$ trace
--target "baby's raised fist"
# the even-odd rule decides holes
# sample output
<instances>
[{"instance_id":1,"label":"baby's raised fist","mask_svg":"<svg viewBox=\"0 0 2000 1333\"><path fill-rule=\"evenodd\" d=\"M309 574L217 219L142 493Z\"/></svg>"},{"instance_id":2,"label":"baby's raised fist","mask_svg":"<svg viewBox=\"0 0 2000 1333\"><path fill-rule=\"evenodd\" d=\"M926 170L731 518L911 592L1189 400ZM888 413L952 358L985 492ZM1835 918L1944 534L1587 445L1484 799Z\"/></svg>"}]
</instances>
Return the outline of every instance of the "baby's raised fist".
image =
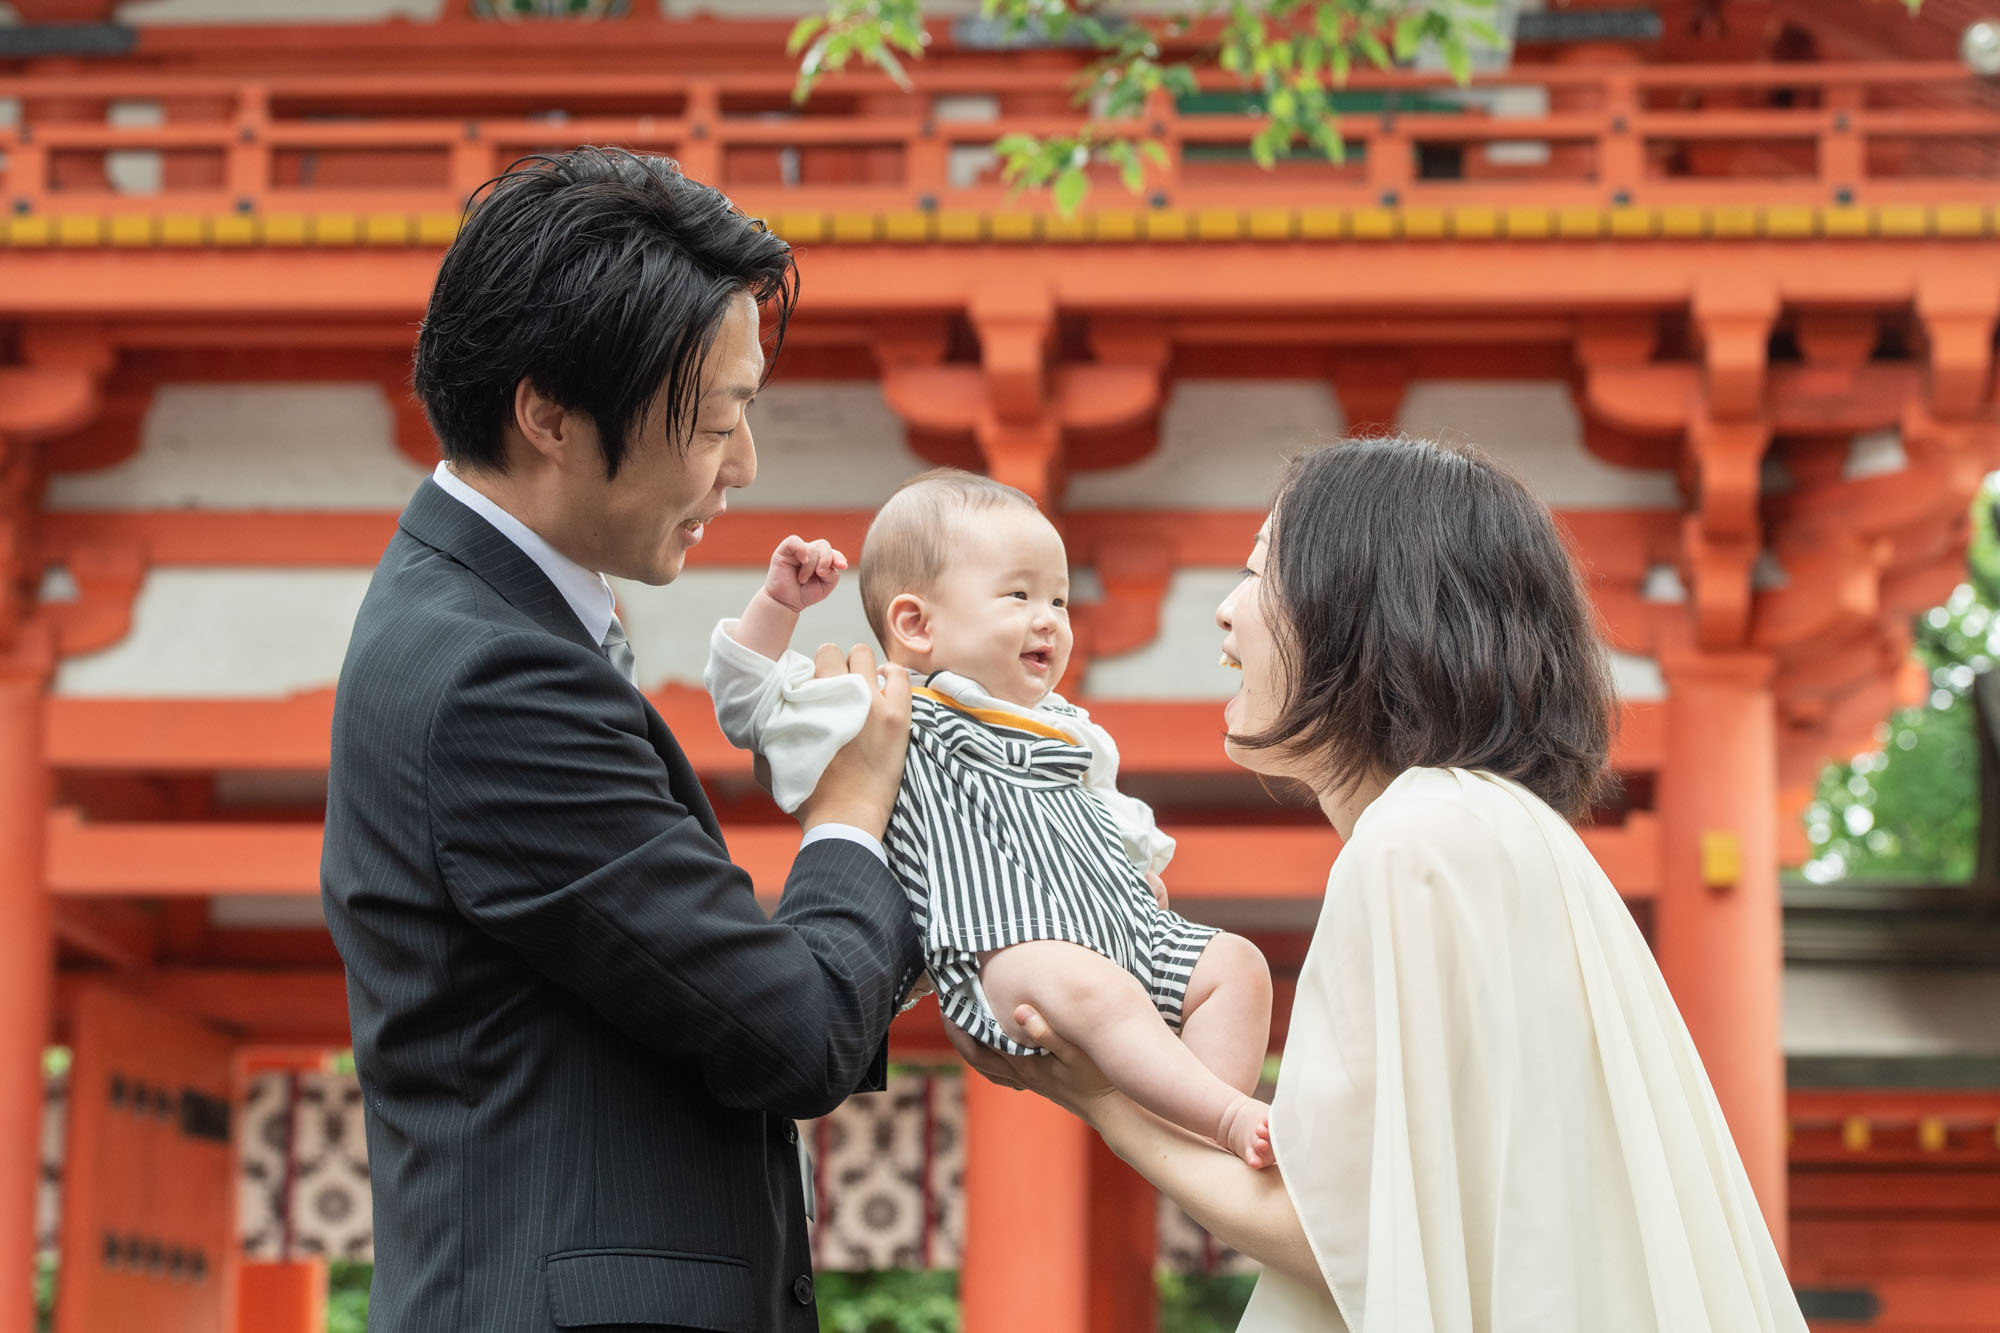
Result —
<instances>
[{"instance_id":1,"label":"baby's raised fist","mask_svg":"<svg viewBox=\"0 0 2000 1333\"><path fill-rule=\"evenodd\" d=\"M844 555L824 540L807 541L795 534L785 538L773 553L763 591L777 603L797 613L822 600L831 592L848 563Z\"/></svg>"}]
</instances>

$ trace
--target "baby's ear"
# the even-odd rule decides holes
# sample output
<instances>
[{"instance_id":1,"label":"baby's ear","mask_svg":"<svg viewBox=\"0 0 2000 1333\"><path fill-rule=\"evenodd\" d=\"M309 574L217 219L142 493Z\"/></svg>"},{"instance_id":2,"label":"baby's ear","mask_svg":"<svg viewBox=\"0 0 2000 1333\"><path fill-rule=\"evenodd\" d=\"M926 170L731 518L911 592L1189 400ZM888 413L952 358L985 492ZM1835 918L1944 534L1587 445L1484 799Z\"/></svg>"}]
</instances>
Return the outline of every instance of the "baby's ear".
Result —
<instances>
[{"instance_id":1,"label":"baby's ear","mask_svg":"<svg viewBox=\"0 0 2000 1333\"><path fill-rule=\"evenodd\" d=\"M884 620L889 642L884 645L885 651L893 655L898 648L914 653L928 653L932 647L928 609L921 598L914 594L904 593L894 598L887 607Z\"/></svg>"}]
</instances>

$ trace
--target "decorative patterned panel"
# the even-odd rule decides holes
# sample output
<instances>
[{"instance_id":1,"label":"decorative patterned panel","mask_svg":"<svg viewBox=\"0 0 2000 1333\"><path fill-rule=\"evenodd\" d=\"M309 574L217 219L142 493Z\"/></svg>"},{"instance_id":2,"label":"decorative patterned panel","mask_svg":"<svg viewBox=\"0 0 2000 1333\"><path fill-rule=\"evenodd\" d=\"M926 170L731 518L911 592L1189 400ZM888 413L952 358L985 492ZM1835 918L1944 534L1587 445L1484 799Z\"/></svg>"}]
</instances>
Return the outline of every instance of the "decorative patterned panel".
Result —
<instances>
[{"instance_id":1,"label":"decorative patterned panel","mask_svg":"<svg viewBox=\"0 0 2000 1333\"><path fill-rule=\"evenodd\" d=\"M815 1151L818 1212L813 1238L815 1264L825 1270L958 1267L964 1230L964 1152L962 1078L913 1070L893 1074L886 1092L853 1097L832 1115L800 1125ZM242 1110L239 1143L239 1210L244 1257L260 1262L324 1256L365 1261L372 1256L369 1189L359 1087L351 1074L273 1074L254 1077ZM1162 1202L1159 1221L1161 1263L1176 1270L1212 1273L1254 1271L1250 1262L1214 1242L1177 1208Z\"/></svg>"}]
</instances>

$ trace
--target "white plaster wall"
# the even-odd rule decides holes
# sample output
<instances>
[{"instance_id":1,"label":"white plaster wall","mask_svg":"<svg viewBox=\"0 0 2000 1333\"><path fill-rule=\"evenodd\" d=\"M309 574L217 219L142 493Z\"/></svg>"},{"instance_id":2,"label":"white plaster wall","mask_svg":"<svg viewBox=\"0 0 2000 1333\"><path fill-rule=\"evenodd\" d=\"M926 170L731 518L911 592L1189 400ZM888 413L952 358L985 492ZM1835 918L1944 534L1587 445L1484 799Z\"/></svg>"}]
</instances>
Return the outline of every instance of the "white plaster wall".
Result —
<instances>
[{"instance_id":1,"label":"white plaster wall","mask_svg":"<svg viewBox=\"0 0 2000 1333\"><path fill-rule=\"evenodd\" d=\"M1074 508L1138 509L1160 507L1191 509L1262 509L1270 504L1287 459L1308 447L1339 439L1345 421L1328 385L1318 381L1193 380L1175 381L1161 412L1159 447L1147 458L1125 467L1074 474L1065 501Z\"/></svg>"},{"instance_id":2,"label":"white plaster wall","mask_svg":"<svg viewBox=\"0 0 2000 1333\"><path fill-rule=\"evenodd\" d=\"M670 683L700 688L711 631L718 620L739 615L748 599L762 583L763 570L703 568L687 568L674 582L661 588L613 579L621 619L634 649L638 681L648 690ZM835 642L846 648L858 643L875 644L859 600L858 579L848 575L825 601L805 612L791 645L809 656L822 642Z\"/></svg>"},{"instance_id":3,"label":"white plaster wall","mask_svg":"<svg viewBox=\"0 0 2000 1333\"><path fill-rule=\"evenodd\" d=\"M50 481L46 503L50 510L245 509L334 510L400 510L427 472L395 449L390 407L379 385L370 384L261 384L257 385L170 385L161 388L142 426L140 450L121 464L95 471L58 475Z\"/></svg>"},{"instance_id":4,"label":"white plaster wall","mask_svg":"<svg viewBox=\"0 0 2000 1333\"><path fill-rule=\"evenodd\" d=\"M1621 468L1592 455L1583 443L1582 423L1567 385L1560 382L1440 381L1412 382L1403 404L1398 426L1408 434L1453 443L1471 443L1508 464L1523 476L1544 502L1556 509L1679 509L1680 501L1672 472Z\"/></svg>"},{"instance_id":5,"label":"white plaster wall","mask_svg":"<svg viewBox=\"0 0 2000 1333\"><path fill-rule=\"evenodd\" d=\"M766 386L751 409L750 419L758 460L758 478L750 487L730 493L730 507L744 510L809 508L874 509L901 483L931 466L908 447L905 426L886 404L876 383L807 382Z\"/></svg>"},{"instance_id":6,"label":"white plaster wall","mask_svg":"<svg viewBox=\"0 0 2000 1333\"><path fill-rule=\"evenodd\" d=\"M1864 966L1796 965L1784 970L1783 1048L1788 1056L1931 1056L2000 1054L2000 971L1890 969Z\"/></svg>"},{"instance_id":7,"label":"white plaster wall","mask_svg":"<svg viewBox=\"0 0 2000 1333\"><path fill-rule=\"evenodd\" d=\"M334 685L371 569L224 569L183 567L154 570L147 576L134 605L132 630L125 639L105 651L64 660L57 671L53 689L59 695L111 697L278 697Z\"/></svg>"},{"instance_id":8,"label":"white plaster wall","mask_svg":"<svg viewBox=\"0 0 2000 1333\"><path fill-rule=\"evenodd\" d=\"M1614 688L1620 700L1624 702L1656 702L1665 700L1667 693L1661 668L1655 658L1615 652L1610 652L1609 656Z\"/></svg>"},{"instance_id":9,"label":"white plaster wall","mask_svg":"<svg viewBox=\"0 0 2000 1333\"><path fill-rule=\"evenodd\" d=\"M1214 622L1215 610L1240 578L1234 571L1182 570L1174 574L1162 607L1159 632L1154 641L1134 652L1093 662L1085 673L1085 695L1109 699L1227 699L1242 681L1240 673L1220 665L1221 631Z\"/></svg>"}]
</instances>

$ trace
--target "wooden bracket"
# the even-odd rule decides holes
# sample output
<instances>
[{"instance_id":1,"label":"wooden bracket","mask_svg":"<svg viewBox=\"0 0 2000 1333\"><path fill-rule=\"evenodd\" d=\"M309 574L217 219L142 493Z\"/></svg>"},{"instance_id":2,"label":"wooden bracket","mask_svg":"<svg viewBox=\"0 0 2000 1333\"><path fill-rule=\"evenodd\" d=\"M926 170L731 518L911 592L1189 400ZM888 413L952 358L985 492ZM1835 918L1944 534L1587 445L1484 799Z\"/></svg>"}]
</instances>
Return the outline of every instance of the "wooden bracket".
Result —
<instances>
[{"instance_id":1,"label":"wooden bracket","mask_svg":"<svg viewBox=\"0 0 2000 1333\"><path fill-rule=\"evenodd\" d=\"M1693 303L1693 319L1702 344L1707 409L1720 418L1746 418L1758 415L1763 411L1769 338L1780 308L1776 287L1716 281L1705 281L1697 287Z\"/></svg>"},{"instance_id":2,"label":"wooden bracket","mask_svg":"<svg viewBox=\"0 0 2000 1333\"><path fill-rule=\"evenodd\" d=\"M1930 408L1940 418L1969 418L1983 415L1988 409L1993 367L1993 339L1996 319L2000 319L2000 287L1989 278L1983 281L1957 271L1928 273L1920 282L1916 305L1929 350Z\"/></svg>"},{"instance_id":3,"label":"wooden bracket","mask_svg":"<svg viewBox=\"0 0 2000 1333\"><path fill-rule=\"evenodd\" d=\"M1075 643L1062 689L1074 690L1091 660L1134 651L1150 643L1158 636L1162 606L1176 567L1173 549L1165 539L1139 540L1104 544L1072 554L1076 563L1094 566L1103 590L1102 600L1074 607L1071 617Z\"/></svg>"},{"instance_id":4,"label":"wooden bracket","mask_svg":"<svg viewBox=\"0 0 2000 1333\"><path fill-rule=\"evenodd\" d=\"M1072 433L1114 435L1111 448L1083 455L1099 467L1131 461L1151 450L1151 437L1134 444L1128 433L1145 427L1158 411L1169 348L1163 328L1114 325L1092 330L1093 351L1116 360L1050 365L1046 356L1055 321L1054 302L1046 291L983 289L974 296L968 312L981 346L980 363L944 362L948 341L940 327L886 330L874 339L885 400L913 432L948 441L969 437L989 475L1022 489L1047 508L1059 496L1066 470L1076 461L1068 455ZM937 461L958 461L960 450L924 450Z\"/></svg>"},{"instance_id":5,"label":"wooden bracket","mask_svg":"<svg viewBox=\"0 0 2000 1333\"><path fill-rule=\"evenodd\" d=\"M1394 432L1397 427L1401 409L1413 371L1411 359L1402 353L1364 353L1340 355L1333 360L1329 376L1349 433Z\"/></svg>"},{"instance_id":6,"label":"wooden bracket","mask_svg":"<svg viewBox=\"0 0 2000 1333\"><path fill-rule=\"evenodd\" d=\"M40 603L34 615L51 627L58 655L66 657L99 651L120 642L130 631L134 605L149 565L143 548L135 543L98 543L74 548L67 553L65 566L77 590L75 600Z\"/></svg>"}]
</instances>

